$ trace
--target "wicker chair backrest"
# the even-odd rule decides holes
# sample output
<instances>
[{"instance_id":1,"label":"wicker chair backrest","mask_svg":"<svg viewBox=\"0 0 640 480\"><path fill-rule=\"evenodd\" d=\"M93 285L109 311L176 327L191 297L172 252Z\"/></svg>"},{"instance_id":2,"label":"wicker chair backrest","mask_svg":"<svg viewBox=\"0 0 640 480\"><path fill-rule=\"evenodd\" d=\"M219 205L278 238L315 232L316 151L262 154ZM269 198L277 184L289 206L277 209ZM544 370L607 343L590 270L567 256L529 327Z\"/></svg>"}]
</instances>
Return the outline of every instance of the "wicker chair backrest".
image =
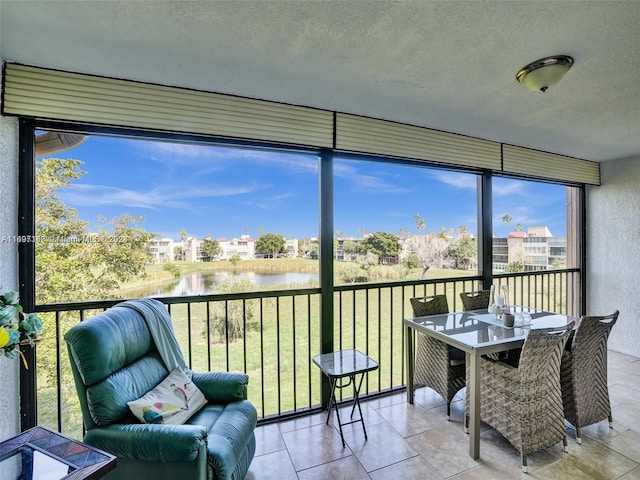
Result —
<instances>
[{"instance_id":1,"label":"wicker chair backrest","mask_svg":"<svg viewBox=\"0 0 640 480\"><path fill-rule=\"evenodd\" d=\"M414 317L441 314L449 312L448 303L446 295L433 295L435 296L418 297L414 297L410 299Z\"/></svg>"},{"instance_id":2,"label":"wicker chair backrest","mask_svg":"<svg viewBox=\"0 0 640 480\"><path fill-rule=\"evenodd\" d=\"M539 383L540 379L545 377L549 371L557 372L559 383L559 374L563 350L566 342L575 323L573 321L560 328L548 329L532 329L528 334L523 346L518 368L520 373L521 379L526 383L530 383L534 386Z\"/></svg>"},{"instance_id":3,"label":"wicker chair backrest","mask_svg":"<svg viewBox=\"0 0 640 480\"><path fill-rule=\"evenodd\" d=\"M462 301L464 311L484 309L489 306L490 296L490 290L480 290L482 291L470 292L460 292L460 297Z\"/></svg>"},{"instance_id":4,"label":"wicker chair backrest","mask_svg":"<svg viewBox=\"0 0 640 480\"><path fill-rule=\"evenodd\" d=\"M605 316L584 316L582 317L572 340L571 351L576 359L582 360L593 359L590 361L595 362L603 356L606 358L607 344L608 337L617 320L619 313L617 309L613 314Z\"/></svg>"}]
</instances>

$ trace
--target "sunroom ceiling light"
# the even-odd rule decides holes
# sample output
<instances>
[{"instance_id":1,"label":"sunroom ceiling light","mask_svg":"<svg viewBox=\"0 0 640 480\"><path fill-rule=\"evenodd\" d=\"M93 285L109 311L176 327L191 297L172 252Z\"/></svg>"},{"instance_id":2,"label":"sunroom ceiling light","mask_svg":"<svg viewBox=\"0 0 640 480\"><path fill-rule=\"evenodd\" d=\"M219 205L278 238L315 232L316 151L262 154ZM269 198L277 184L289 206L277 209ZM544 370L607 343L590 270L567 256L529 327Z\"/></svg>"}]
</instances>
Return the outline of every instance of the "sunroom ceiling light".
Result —
<instances>
[{"instance_id":1,"label":"sunroom ceiling light","mask_svg":"<svg viewBox=\"0 0 640 480\"><path fill-rule=\"evenodd\" d=\"M531 63L520 70L516 75L516 79L527 88L533 91L545 92L551 86L559 82L572 66L574 61L572 57L564 55L558 55L544 58Z\"/></svg>"}]
</instances>

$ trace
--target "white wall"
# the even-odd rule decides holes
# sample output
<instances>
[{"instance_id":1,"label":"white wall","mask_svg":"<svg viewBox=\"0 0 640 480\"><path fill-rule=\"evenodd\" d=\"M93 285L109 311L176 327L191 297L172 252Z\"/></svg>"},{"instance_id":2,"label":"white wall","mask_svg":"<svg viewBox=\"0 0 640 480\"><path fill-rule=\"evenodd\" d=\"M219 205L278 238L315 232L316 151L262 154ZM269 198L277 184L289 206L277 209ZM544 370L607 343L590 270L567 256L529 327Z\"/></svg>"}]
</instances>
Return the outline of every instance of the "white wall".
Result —
<instances>
[{"instance_id":1,"label":"white wall","mask_svg":"<svg viewBox=\"0 0 640 480\"><path fill-rule=\"evenodd\" d=\"M17 235L17 129L17 119L0 117L0 292L4 289L17 289L17 248L15 243L1 243L3 235ZM19 362L2 356L0 360L0 402L0 441L19 433ZM0 34L0 48L2 38ZM1 1L0 3L0 17L1 13ZM2 75L0 70L0 81Z\"/></svg>"},{"instance_id":2,"label":"white wall","mask_svg":"<svg viewBox=\"0 0 640 480\"><path fill-rule=\"evenodd\" d=\"M17 137L18 126L16 118L0 117L0 291L8 290L17 290L17 245L13 243L2 242L2 237L17 235ZM1 356L0 364L0 441L19 433L19 361Z\"/></svg>"},{"instance_id":3,"label":"white wall","mask_svg":"<svg viewBox=\"0 0 640 480\"><path fill-rule=\"evenodd\" d=\"M587 314L598 315L611 313L616 309L621 310L618 322L612 331L608 348L640 358L640 157L635 157L601 163L601 187L589 187L587 192Z\"/></svg>"}]
</instances>

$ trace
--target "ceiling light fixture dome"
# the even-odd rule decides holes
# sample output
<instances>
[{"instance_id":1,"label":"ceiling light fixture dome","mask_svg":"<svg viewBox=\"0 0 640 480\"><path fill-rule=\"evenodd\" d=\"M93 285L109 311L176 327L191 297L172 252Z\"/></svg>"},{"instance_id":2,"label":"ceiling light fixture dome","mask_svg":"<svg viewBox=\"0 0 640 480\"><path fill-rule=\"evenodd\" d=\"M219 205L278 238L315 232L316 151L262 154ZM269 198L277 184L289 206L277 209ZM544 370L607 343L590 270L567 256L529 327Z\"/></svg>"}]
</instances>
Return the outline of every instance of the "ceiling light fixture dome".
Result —
<instances>
[{"instance_id":1,"label":"ceiling light fixture dome","mask_svg":"<svg viewBox=\"0 0 640 480\"><path fill-rule=\"evenodd\" d=\"M574 61L572 57L564 55L558 55L544 58L531 63L520 70L516 75L516 79L527 88L533 91L539 91L544 92L551 86L559 82L572 66Z\"/></svg>"}]
</instances>

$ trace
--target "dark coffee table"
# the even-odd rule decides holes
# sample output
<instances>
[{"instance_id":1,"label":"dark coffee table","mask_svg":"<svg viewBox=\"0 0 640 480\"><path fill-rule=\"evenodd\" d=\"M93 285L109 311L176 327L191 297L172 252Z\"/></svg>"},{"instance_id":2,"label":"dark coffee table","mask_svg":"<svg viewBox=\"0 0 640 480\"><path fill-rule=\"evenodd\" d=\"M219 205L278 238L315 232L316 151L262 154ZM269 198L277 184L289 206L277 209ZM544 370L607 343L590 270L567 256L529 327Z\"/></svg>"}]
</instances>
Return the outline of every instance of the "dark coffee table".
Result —
<instances>
[{"instance_id":1,"label":"dark coffee table","mask_svg":"<svg viewBox=\"0 0 640 480\"><path fill-rule=\"evenodd\" d=\"M41 478L45 473L47 479L58 480L93 480L101 478L116 467L116 457L76 440L67 437L57 432L41 426L37 426L0 443L0 479L23 479Z\"/></svg>"}]
</instances>

